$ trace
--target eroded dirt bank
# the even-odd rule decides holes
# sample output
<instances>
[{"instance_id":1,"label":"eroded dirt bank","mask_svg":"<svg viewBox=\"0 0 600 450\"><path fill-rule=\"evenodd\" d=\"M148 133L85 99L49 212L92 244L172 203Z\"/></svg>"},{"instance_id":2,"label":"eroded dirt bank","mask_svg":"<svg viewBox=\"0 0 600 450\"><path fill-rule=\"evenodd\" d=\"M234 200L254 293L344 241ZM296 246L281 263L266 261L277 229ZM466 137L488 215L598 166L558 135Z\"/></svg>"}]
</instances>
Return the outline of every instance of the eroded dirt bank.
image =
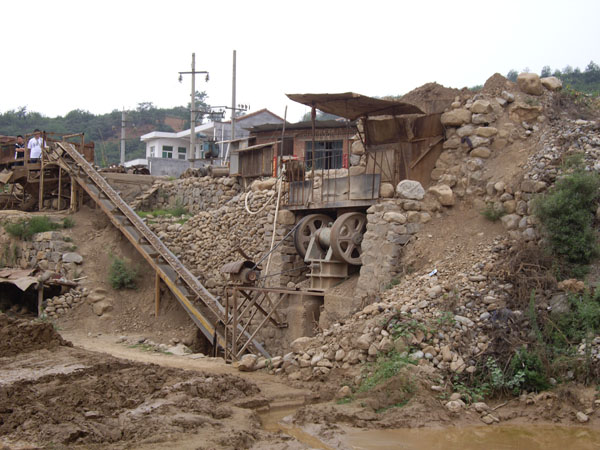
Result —
<instances>
[{"instance_id":1,"label":"eroded dirt bank","mask_svg":"<svg viewBox=\"0 0 600 450\"><path fill-rule=\"evenodd\" d=\"M33 322L3 318L3 333L12 337L4 346L0 355L0 447L11 448L187 448L202 449L225 448L249 448L258 442L277 446L282 439L274 434L262 431L259 418L253 408L264 407L268 402L254 381L221 371L211 373L200 370L189 370L123 359L70 346L53 329ZM51 345L19 345L35 340L31 337L40 335L41 329Z\"/></svg>"}]
</instances>

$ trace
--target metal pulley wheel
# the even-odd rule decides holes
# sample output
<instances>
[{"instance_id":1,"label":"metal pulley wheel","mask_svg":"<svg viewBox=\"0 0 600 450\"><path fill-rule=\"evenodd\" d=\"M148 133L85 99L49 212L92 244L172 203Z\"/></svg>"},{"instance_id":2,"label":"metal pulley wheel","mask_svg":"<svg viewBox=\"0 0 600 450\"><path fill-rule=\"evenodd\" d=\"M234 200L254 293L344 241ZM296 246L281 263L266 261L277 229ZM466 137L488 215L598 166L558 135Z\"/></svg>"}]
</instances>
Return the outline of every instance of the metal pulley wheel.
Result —
<instances>
[{"instance_id":1,"label":"metal pulley wheel","mask_svg":"<svg viewBox=\"0 0 600 450\"><path fill-rule=\"evenodd\" d=\"M305 257L310 241L312 236L320 229L328 226L333 220L332 218L324 214L312 214L304 217L301 221L294 233L294 245L299 255L303 258Z\"/></svg>"},{"instance_id":2,"label":"metal pulley wheel","mask_svg":"<svg viewBox=\"0 0 600 450\"><path fill-rule=\"evenodd\" d=\"M334 223L331 232L331 248L335 258L352 265L360 265L362 252L361 245L366 227L366 215L359 212L351 212L340 215Z\"/></svg>"}]
</instances>

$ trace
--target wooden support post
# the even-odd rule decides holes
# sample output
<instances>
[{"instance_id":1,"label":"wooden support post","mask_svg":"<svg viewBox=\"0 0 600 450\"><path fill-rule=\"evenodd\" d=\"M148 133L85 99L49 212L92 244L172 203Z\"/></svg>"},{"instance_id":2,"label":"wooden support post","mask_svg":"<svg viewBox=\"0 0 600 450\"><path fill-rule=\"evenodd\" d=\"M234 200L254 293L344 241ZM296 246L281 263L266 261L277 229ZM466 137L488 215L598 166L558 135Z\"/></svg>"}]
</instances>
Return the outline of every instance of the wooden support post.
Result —
<instances>
[{"instance_id":1,"label":"wooden support post","mask_svg":"<svg viewBox=\"0 0 600 450\"><path fill-rule=\"evenodd\" d=\"M38 211L42 211L43 207L44 187L44 160L43 155L44 154L40 155L40 167L39 188Z\"/></svg>"},{"instance_id":2,"label":"wooden support post","mask_svg":"<svg viewBox=\"0 0 600 450\"><path fill-rule=\"evenodd\" d=\"M158 318L159 314L160 302L160 282L161 280L159 275L158 272L155 272L155 318Z\"/></svg>"},{"instance_id":3,"label":"wooden support post","mask_svg":"<svg viewBox=\"0 0 600 450\"><path fill-rule=\"evenodd\" d=\"M232 361L237 360L237 342L238 336L237 338L238 318L239 320L238 313L238 290L234 288L233 293L233 315L232 338L232 349L231 347L232 355Z\"/></svg>"},{"instance_id":4,"label":"wooden support post","mask_svg":"<svg viewBox=\"0 0 600 450\"><path fill-rule=\"evenodd\" d=\"M40 282L38 282L38 286L37 291L38 289L38 317L42 317L43 307L43 284L40 280Z\"/></svg>"},{"instance_id":5,"label":"wooden support post","mask_svg":"<svg viewBox=\"0 0 600 450\"><path fill-rule=\"evenodd\" d=\"M57 209L60 211L61 210L62 202L62 197L61 199L62 193L62 168L63 167L59 166L59 171L58 190L58 205Z\"/></svg>"}]
</instances>

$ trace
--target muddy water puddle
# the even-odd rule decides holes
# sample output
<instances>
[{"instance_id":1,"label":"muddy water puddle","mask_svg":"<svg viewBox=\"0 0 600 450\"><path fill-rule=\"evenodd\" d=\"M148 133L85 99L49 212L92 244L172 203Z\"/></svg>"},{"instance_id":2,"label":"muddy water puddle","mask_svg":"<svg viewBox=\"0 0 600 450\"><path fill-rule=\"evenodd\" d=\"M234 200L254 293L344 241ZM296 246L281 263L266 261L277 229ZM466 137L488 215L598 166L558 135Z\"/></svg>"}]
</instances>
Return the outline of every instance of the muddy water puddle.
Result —
<instances>
[{"instance_id":1,"label":"muddy water puddle","mask_svg":"<svg viewBox=\"0 0 600 450\"><path fill-rule=\"evenodd\" d=\"M333 449L318 438L312 434L286 420L287 416L291 417L300 406L288 406L284 407L279 407L271 408L268 412L260 413L260 417L263 429L270 432L281 432L290 436L303 444L307 445L311 448L317 449L328 450Z\"/></svg>"},{"instance_id":2,"label":"muddy water puddle","mask_svg":"<svg viewBox=\"0 0 600 450\"><path fill-rule=\"evenodd\" d=\"M263 429L272 432L281 432L290 436L311 448L326 450L336 448L359 450L503 450L564 450L568 449L589 450L600 450L600 430L591 428L554 425L515 425L404 429L378 429L364 430L342 426L340 434L333 442L329 439L319 437L319 427L304 426L300 427L292 423L290 419L298 407L290 407L274 408L267 412L260 414Z\"/></svg>"},{"instance_id":3,"label":"muddy water puddle","mask_svg":"<svg viewBox=\"0 0 600 450\"><path fill-rule=\"evenodd\" d=\"M555 426L510 426L504 426L455 428L376 430L350 430L343 440L349 449L360 450L381 450L385 449L416 450L511 450L517 449L536 450L564 450L568 449L589 450L596 450L600 448L600 430L577 427Z\"/></svg>"}]
</instances>

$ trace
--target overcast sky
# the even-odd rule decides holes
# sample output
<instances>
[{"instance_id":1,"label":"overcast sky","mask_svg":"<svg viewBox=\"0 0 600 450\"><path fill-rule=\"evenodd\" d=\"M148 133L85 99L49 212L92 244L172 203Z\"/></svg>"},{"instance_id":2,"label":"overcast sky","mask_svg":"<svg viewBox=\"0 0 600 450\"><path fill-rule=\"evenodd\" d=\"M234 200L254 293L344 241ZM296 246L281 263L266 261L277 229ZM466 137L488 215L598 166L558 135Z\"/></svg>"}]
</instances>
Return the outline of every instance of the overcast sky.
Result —
<instances>
[{"instance_id":1,"label":"overcast sky","mask_svg":"<svg viewBox=\"0 0 600 450\"><path fill-rule=\"evenodd\" d=\"M282 116L288 104L288 120L297 121L308 108L288 100L284 93L356 92L371 96L400 95L431 81L457 88L481 84L496 71L505 74L511 69L521 70L527 67L538 73L545 64L557 69L569 65L583 69L592 60L600 64L600 0L540 1L381 1L377 0L227 1L112 1L21 1L1 2L2 31L0 83L0 112L23 106L48 116L63 115L76 108L100 114L123 108L135 108L139 102L152 102L160 108L188 104L191 83L188 75L179 84L177 72L190 70L192 52L196 52L196 70L209 70L210 82L197 76L197 89L207 91L211 105L231 105L232 50L237 50L237 102L251 105L252 111L265 107Z\"/></svg>"}]
</instances>

